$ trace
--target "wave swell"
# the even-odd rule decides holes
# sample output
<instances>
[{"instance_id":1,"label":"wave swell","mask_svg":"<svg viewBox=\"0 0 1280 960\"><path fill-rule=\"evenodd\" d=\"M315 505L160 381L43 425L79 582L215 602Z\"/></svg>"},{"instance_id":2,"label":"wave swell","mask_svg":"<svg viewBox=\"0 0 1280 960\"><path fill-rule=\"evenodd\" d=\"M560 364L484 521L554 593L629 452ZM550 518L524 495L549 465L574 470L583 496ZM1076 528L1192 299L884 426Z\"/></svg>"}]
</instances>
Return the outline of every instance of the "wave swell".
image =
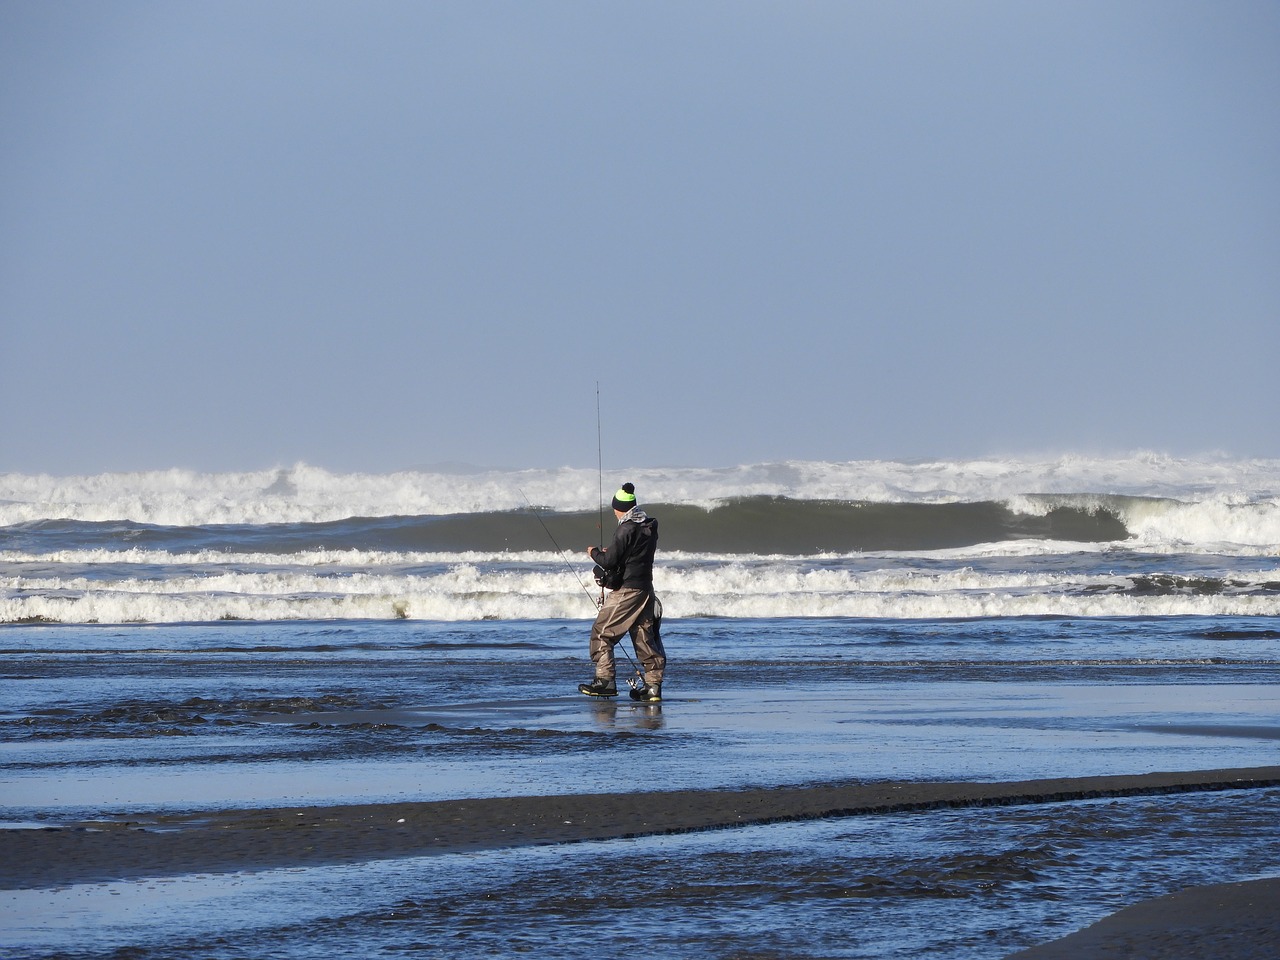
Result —
<instances>
[{"instance_id":1,"label":"wave swell","mask_svg":"<svg viewBox=\"0 0 1280 960\"><path fill-rule=\"evenodd\" d=\"M1176 545L1183 549L1270 554L1280 551L1280 505L1269 503L1235 505L1215 503L1194 504L1151 498L1081 495L1074 497L1023 497L1009 503L884 503L795 500L778 497L737 498L708 508L686 504L656 504L648 509L660 519L662 549L699 553L812 555L891 551L929 551L1017 541L1095 544L1131 541L1152 547ZM372 551L542 551L554 546L575 553L601 540L600 513L522 511L358 518L313 523L165 526L124 521L41 520L0 529L0 550L39 553L73 549L148 549L182 552L201 550L289 554L311 550ZM606 539L612 528L612 514L606 518Z\"/></svg>"},{"instance_id":2,"label":"wave swell","mask_svg":"<svg viewBox=\"0 0 1280 960\"><path fill-rule=\"evenodd\" d=\"M493 471L410 471L388 474L339 474L299 463L291 468L243 473L200 473L178 470L65 477L0 473L0 527L41 520L127 521L168 526L324 522L353 517L425 516L514 511L531 501L556 512L590 512L599 506L600 478L595 470L572 468ZM635 482L644 502L708 506L737 499L763 497L855 503L1007 503L1025 495L1077 497L1082 491L1098 491L1108 495L1233 504L1275 501L1280 495L1280 460L1180 459L1143 452L1126 457L933 461L777 462L722 468L627 468L608 478L610 486L624 478Z\"/></svg>"},{"instance_id":3,"label":"wave swell","mask_svg":"<svg viewBox=\"0 0 1280 960\"><path fill-rule=\"evenodd\" d=\"M1280 617L1280 498L1280 463L1215 464L1136 460L1040 463L778 464L724 470L656 470L646 478L644 505L661 523L659 588L670 616L930 618L1021 616L1119 617L1219 615ZM597 507L597 473L571 470L444 475L337 476L301 467L271 475L156 474L69 479L0 477L0 591L0 623L84 623L398 619L459 620L579 619L594 614L586 548L612 536L613 515ZM1079 492L1085 480L1105 482L1108 493Z\"/></svg>"},{"instance_id":4,"label":"wave swell","mask_svg":"<svg viewBox=\"0 0 1280 960\"><path fill-rule=\"evenodd\" d=\"M1106 509L1053 508L1038 514L1019 513L997 503L929 504L844 503L761 497L732 500L709 510L689 505L658 504L649 509L660 519L663 549L703 553L806 555L866 551L942 549L1003 540L1034 539L1097 542L1125 539L1127 532L1120 520ZM319 523L174 527L127 522L39 521L9 528L2 543L14 550L141 548L181 552L202 549L290 554L305 550L416 551L533 551L564 544L575 552L601 540L599 513L538 513L528 510L430 516L354 518ZM611 534L612 514L605 533Z\"/></svg>"}]
</instances>

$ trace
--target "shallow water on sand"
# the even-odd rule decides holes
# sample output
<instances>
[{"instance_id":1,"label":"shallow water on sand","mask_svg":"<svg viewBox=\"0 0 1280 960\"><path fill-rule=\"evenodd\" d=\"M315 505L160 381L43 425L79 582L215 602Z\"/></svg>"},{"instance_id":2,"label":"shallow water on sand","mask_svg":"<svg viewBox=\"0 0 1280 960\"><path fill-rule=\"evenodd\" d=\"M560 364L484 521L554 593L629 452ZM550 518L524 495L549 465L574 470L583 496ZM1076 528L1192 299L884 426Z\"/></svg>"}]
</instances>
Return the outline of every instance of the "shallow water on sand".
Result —
<instances>
[{"instance_id":1,"label":"shallow water on sand","mask_svg":"<svg viewBox=\"0 0 1280 960\"><path fill-rule=\"evenodd\" d=\"M589 672L582 647L585 625L549 621L489 624L245 624L150 627L25 627L0 630L0 669L6 677L0 711L0 787L9 819L70 819L147 810L604 791L655 783L669 788L788 784L834 779L1017 779L1262 765L1275 762L1280 673L1280 621L1185 618L1180 620L788 621L681 621L665 630L672 662L661 706L583 699L574 688Z\"/></svg>"},{"instance_id":2,"label":"shallow water on sand","mask_svg":"<svg viewBox=\"0 0 1280 960\"><path fill-rule=\"evenodd\" d=\"M1280 836L1280 790L869 816L685 835L377 862L353 866L80 885L54 890L0 893L6 940L15 958L274 958L395 955L475 958L533 953L571 958L640 953L691 957L994 958L1077 929L1129 903L1192 885L1253 876L1264 863L1273 869Z\"/></svg>"},{"instance_id":3,"label":"shallow water on sand","mask_svg":"<svg viewBox=\"0 0 1280 960\"><path fill-rule=\"evenodd\" d=\"M25 626L0 629L0 820L39 825L152 811L666 788L796 784L851 779L1003 780L1274 765L1280 736L1280 619L1216 617L1118 620L1008 619L954 621L681 620L663 631L672 661L663 705L589 701L572 691L586 676L585 623L301 623L99 627ZM222 877L188 877L0 894L0 939L23 956L139 957L453 956L538 952L570 957L656 949L675 956L992 957L1069 932L1126 903L1183 886L1279 872L1280 791L1249 791L964 811L944 811Z\"/></svg>"}]
</instances>

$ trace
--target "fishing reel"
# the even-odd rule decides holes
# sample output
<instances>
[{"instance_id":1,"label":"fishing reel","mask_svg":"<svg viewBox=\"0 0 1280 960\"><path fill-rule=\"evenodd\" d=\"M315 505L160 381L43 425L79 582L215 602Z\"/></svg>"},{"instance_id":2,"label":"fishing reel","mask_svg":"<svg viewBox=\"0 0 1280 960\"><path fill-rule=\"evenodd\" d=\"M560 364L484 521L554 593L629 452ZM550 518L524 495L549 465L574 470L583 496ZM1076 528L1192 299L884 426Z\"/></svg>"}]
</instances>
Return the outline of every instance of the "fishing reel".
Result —
<instances>
[{"instance_id":1,"label":"fishing reel","mask_svg":"<svg viewBox=\"0 0 1280 960\"><path fill-rule=\"evenodd\" d=\"M624 570L620 568L612 570L607 570L597 564L592 571L595 582L602 588L610 590L616 590L621 586L624 572Z\"/></svg>"}]
</instances>

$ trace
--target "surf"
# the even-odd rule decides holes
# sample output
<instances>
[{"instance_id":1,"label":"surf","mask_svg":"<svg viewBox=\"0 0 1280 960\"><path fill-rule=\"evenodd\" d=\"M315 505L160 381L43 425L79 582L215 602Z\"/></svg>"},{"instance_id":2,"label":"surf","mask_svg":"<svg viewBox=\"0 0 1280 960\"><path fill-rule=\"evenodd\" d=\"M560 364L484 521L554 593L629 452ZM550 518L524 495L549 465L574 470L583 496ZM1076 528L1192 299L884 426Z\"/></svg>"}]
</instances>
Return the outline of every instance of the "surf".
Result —
<instances>
[{"instance_id":1,"label":"surf","mask_svg":"<svg viewBox=\"0 0 1280 960\"><path fill-rule=\"evenodd\" d=\"M519 511L525 506L524 495L540 508L555 512L588 512L599 509L599 477L595 468L482 470L426 469L379 474L337 473L302 463L260 471L211 473L177 470L73 476L0 474L0 527L45 520L122 521L169 526L329 522L354 517L429 516ZM1156 454L1138 453L1120 457L1005 458L908 462L871 460L838 462L786 461L725 467L628 467L614 471L635 482L644 502L710 507L735 500L764 497L803 501L886 503L1012 503L1025 496L1137 496L1189 502L1260 503L1280 499L1280 460L1234 459L1223 457L1174 458Z\"/></svg>"}]
</instances>

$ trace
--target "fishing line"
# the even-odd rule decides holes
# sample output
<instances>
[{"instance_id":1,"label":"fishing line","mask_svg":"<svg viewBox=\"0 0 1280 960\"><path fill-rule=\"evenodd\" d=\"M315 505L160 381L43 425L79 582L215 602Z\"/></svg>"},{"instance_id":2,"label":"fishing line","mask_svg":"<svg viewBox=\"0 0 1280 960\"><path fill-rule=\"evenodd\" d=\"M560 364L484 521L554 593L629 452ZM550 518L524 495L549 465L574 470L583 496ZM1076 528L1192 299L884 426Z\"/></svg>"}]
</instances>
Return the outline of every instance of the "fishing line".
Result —
<instances>
[{"instance_id":1,"label":"fishing line","mask_svg":"<svg viewBox=\"0 0 1280 960\"><path fill-rule=\"evenodd\" d=\"M597 426L598 456L598 482L599 486L598 505L599 510L598 525L598 546L603 550L603 525L604 511L602 453L602 440L600 396L599 382L597 380L596 387Z\"/></svg>"},{"instance_id":2,"label":"fishing line","mask_svg":"<svg viewBox=\"0 0 1280 960\"><path fill-rule=\"evenodd\" d=\"M598 605L594 596L581 577L577 569L573 566L529 498L522 489L517 488L528 505L529 509L538 521L558 552L561 559L576 579L593 604Z\"/></svg>"},{"instance_id":3,"label":"fishing line","mask_svg":"<svg viewBox=\"0 0 1280 960\"><path fill-rule=\"evenodd\" d=\"M530 511L535 517L555 547L562 561L569 569L590 600L597 609L603 605L604 592L602 588L599 602L583 581L577 569L571 563L568 558L543 520L540 514L529 498L522 489L517 488L523 498L528 505ZM623 653L637 676L643 678L643 673L619 639L617 646Z\"/></svg>"},{"instance_id":4,"label":"fishing line","mask_svg":"<svg viewBox=\"0 0 1280 960\"><path fill-rule=\"evenodd\" d=\"M604 513L602 439L600 392L599 380L596 384L597 429L599 505L598 527L599 539L599 548L603 550ZM623 652L635 673L643 681L643 674L619 638L617 646ZM597 605L597 610L603 608L605 597L605 589L602 583L598 601L593 598Z\"/></svg>"}]
</instances>

